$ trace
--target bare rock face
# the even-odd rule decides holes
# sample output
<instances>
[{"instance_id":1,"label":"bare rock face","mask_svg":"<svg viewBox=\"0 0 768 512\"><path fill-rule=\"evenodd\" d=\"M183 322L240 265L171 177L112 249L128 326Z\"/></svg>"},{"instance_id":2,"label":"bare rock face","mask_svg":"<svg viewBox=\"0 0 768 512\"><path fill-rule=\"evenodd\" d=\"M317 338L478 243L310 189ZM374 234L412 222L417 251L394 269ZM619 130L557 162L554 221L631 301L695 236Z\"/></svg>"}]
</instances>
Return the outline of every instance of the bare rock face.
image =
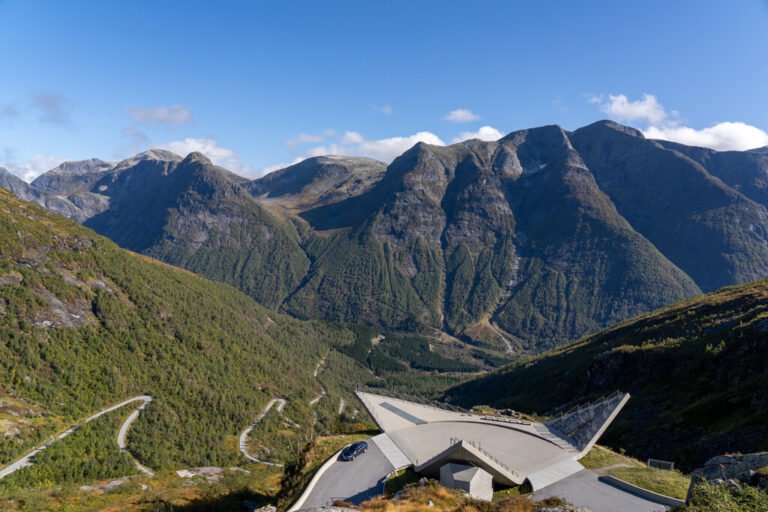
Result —
<instances>
[{"instance_id":1,"label":"bare rock face","mask_svg":"<svg viewBox=\"0 0 768 512\"><path fill-rule=\"evenodd\" d=\"M35 179L31 185L39 194L55 194L61 196L68 196L89 189L90 185L103 173L112 169L116 164L95 158L89 160L65 162Z\"/></svg>"},{"instance_id":2,"label":"bare rock face","mask_svg":"<svg viewBox=\"0 0 768 512\"><path fill-rule=\"evenodd\" d=\"M714 484L725 484L733 486L750 485L768 491L768 452L758 452L760 453L719 455L708 460L703 467L696 470L692 473L691 485L688 493L690 497L695 486L704 481Z\"/></svg>"},{"instance_id":3,"label":"bare rock face","mask_svg":"<svg viewBox=\"0 0 768 512\"><path fill-rule=\"evenodd\" d=\"M255 196L260 197L264 200L291 208L306 209L339 201L362 194L368 190L380 180L386 169L386 164L372 159L359 157L322 156L310 158L289 167L272 172L261 178L249 182L245 187Z\"/></svg>"},{"instance_id":4,"label":"bare rock face","mask_svg":"<svg viewBox=\"0 0 768 512\"><path fill-rule=\"evenodd\" d=\"M4 168L0 167L0 187L8 190L18 197L22 199L33 201L36 199L36 192L25 181L11 173Z\"/></svg>"}]
</instances>

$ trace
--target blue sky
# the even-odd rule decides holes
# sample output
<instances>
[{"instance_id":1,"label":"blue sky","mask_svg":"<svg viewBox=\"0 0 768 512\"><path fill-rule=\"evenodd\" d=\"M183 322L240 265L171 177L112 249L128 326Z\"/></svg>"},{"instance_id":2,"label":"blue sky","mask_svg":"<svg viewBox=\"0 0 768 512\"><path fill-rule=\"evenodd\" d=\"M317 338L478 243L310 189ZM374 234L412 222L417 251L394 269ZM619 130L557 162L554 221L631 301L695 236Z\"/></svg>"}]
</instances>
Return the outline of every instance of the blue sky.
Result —
<instances>
[{"instance_id":1,"label":"blue sky","mask_svg":"<svg viewBox=\"0 0 768 512\"><path fill-rule=\"evenodd\" d=\"M365 155L387 160L419 140L440 144L473 136L489 139L516 129L556 123L570 130L608 116L645 130L648 135L729 150L768 145L768 0L586 1L320 1L231 2L165 1L71 1L0 0L0 165L28 179L66 159L102 158L116 161L150 147L165 147L181 153L200 149L219 163L250 176L309 155L331 152Z\"/></svg>"}]
</instances>

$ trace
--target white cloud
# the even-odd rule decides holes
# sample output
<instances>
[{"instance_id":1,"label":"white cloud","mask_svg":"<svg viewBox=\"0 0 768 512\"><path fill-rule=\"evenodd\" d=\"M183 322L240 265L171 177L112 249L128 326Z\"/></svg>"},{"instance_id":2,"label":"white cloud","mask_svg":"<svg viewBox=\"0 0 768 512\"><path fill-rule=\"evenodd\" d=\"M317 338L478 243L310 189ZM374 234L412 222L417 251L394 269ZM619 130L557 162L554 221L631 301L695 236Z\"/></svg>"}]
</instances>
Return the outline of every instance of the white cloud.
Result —
<instances>
[{"instance_id":1,"label":"white cloud","mask_svg":"<svg viewBox=\"0 0 768 512\"><path fill-rule=\"evenodd\" d=\"M220 146L215 139L207 138L187 138L182 140L173 141L157 145L156 147L168 150L177 154L183 157L193 152L200 152L210 159L213 163L236 173L247 175L252 172L249 166L243 163L237 153L231 149Z\"/></svg>"},{"instance_id":2,"label":"white cloud","mask_svg":"<svg viewBox=\"0 0 768 512\"><path fill-rule=\"evenodd\" d=\"M191 121L192 113L190 109L181 105L169 106L164 106L141 107L133 107L128 109L128 114L136 121L142 123L151 123L172 126L177 126L185 124Z\"/></svg>"},{"instance_id":3,"label":"white cloud","mask_svg":"<svg viewBox=\"0 0 768 512\"><path fill-rule=\"evenodd\" d=\"M643 94L640 100L630 101L627 96L623 94L617 95L608 95L607 101L601 96L592 96L589 101L600 105L600 109L605 113L609 114L612 118L623 121L644 121L650 124L655 124L664 121L668 116L667 112L654 95L647 94Z\"/></svg>"},{"instance_id":4,"label":"white cloud","mask_svg":"<svg viewBox=\"0 0 768 512\"><path fill-rule=\"evenodd\" d=\"M359 132L351 131L346 131L343 136L342 141L343 144L360 144L365 142L365 138Z\"/></svg>"},{"instance_id":5,"label":"white cloud","mask_svg":"<svg viewBox=\"0 0 768 512\"><path fill-rule=\"evenodd\" d=\"M685 125L676 111L667 111L654 95L644 93L639 100L630 101L626 95L608 95L607 101L603 95L588 97L589 102L599 105L601 110L616 120L643 123L639 128L647 138L667 140L688 145L706 147L718 150L746 150L768 145L768 132L754 126L741 122L720 122L702 129L696 129Z\"/></svg>"},{"instance_id":6,"label":"white cloud","mask_svg":"<svg viewBox=\"0 0 768 512\"><path fill-rule=\"evenodd\" d=\"M318 156L330 154L353 156L362 156L381 160L388 163L414 145L419 142L442 146L446 144L433 132L423 131L407 136L400 136L378 139L368 139L358 132L354 131L346 131L342 134L337 134L332 137L328 137L325 144L307 149L304 153L304 157Z\"/></svg>"},{"instance_id":7,"label":"white cloud","mask_svg":"<svg viewBox=\"0 0 768 512\"><path fill-rule=\"evenodd\" d=\"M459 123L476 121L480 119L480 117L468 109L461 108L452 111L447 114L444 118L445 121Z\"/></svg>"},{"instance_id":8,"label":"white cloud","mask_svg":"<svg viewBox=\"0 0 768 512\"><path fill-rule=\"evenodd\" d=\"M461 142L472 139L479 139L485 141L494 141L498 140L504 136L499 130L491 126L486 125L473 132L463 132L452 139L453 143Z\"/></svg>"},{"instance_id":9,"label":"white cloud","mask_svg":"<svg viewBox=\"0 0 768 512\"><path fill-rule=\"evenodd\" d=\"M710 127L698 130L685 126L651 126L642 132L647 138L667 140L693 146L700 146L720 150L739 150L739 151L768 146L768 132L742 122L721 122Z\"/></svg>"},{"instance_id":10,"label":"white cloud","mask_svg":"<svg viewBox=\"0 0 768 512\"><path fill-rule=\"evenodd\" d=\"M390 105L375 105L371 108L376 111L385 115L391 115L393 111L393 107Z\"/></svg>"},{"instance_id":11,"label":"white cloud","mask_svg":"<svg viewBox=\"0 0 768 512\"><path fill-rule=\"evenodd\" d=\"M352 148L352 153L389 162L419 142L423 142L429 144L442 146L446 144L436 135L427 131L422 131L409 136L403 136L372 140L365 139L360 136L354 144ZM361 134L354 134L358 136Z\"/></svg>"},{"instance_id":12,"label":"white cloud","mask_svg":"<svg viewBox=\"0 0 768 512\"><path fill-rule=\"evenodd\" d=\"M38 154L28 161L20 162L12 160L0 162L0 166L5 168L12 173L29 183L42 174L56 167L68 159L53 156Z\"/></svg>"}]
</instances>

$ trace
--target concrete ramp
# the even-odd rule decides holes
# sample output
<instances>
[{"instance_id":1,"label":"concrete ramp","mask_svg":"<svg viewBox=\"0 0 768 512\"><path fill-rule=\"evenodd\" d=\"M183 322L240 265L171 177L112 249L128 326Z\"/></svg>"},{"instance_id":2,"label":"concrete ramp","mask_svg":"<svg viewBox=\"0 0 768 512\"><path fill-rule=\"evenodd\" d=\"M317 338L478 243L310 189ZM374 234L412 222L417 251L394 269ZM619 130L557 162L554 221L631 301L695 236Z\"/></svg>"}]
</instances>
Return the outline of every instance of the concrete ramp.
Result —
<instances>
[{"instance_id":1,"label":"concrete ramp","mask_svg":"<svg viewBox=\"0 0 768 512\"><path fill-rule=\"evenodd\" d=\"M381 451L395 469L399 469L413 465L411 462L395 444L387 434L379 434L371 439Z\"/></svg>"},{"instance_id":2,"label":"concrete ramp","mask_svg":"<svg viewBox=\"0 0 768 512\"><path fill-rule=\"evenodd\" d=\"M533 490L537 491L577 473L585 469L580 463L572 459L567 459L531 474L527 478L531 485Z\"/></svg>"},{"instance_id":3,"label":"concrete ramp","mask_svg":"<svg viewBox=\"0 0 768 512\"><path fill-rule=\"evenodd\" d=\"M586 455L605 431L628 401L631 396L627 393L616 392L591 403L581 404L566 412L562 413L548 421L546 425L551 431L569 440L574 447L579 451L579 458Z\"/></svg>"}]
</instances>

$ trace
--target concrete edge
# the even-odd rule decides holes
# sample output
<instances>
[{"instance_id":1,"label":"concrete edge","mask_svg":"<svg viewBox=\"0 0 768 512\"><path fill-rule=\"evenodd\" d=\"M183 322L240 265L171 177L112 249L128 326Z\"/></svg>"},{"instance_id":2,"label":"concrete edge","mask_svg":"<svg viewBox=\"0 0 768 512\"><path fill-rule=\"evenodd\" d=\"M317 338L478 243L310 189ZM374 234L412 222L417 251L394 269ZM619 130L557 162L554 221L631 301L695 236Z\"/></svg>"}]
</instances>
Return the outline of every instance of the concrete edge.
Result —
<instances>
[{"instance_id":1,"label":"concrete edge","mask_svg":"<svg viewBox=\"0 0 768 512\"><path fill-rule=\"evenodd\" d=\"M622 490L627 491L649 500L668 506L677 507L685 505L685 501L654 492L640 487L615 477L608 475L600 475L598 480L609 485L616 487Z\"/></svg>"},{"instance_id":2,"label":"concrete edge","mask_svg":"<svg viewBox=\"0 0 768 512\"><path fill-rule=\"evenodd\" d=\"M380 494L384 494L386 489L386 483L390 478L393 475L400 471L405 470L409 468L413 468L413 464L408 465L393 469L391 472L386 475L382 483L382 493Z\"/></svg>"},{"instance_id":3,"label":"concrete edge","mask_svg":"<svg viewBox=\"0 0 768 512\"><path fill-rule=\"evenodd\" d=\"M339 457L344 448L342 448L333 455L317 470L302 494L293 505L289 508L287 512L295 512L301 509L302 506L309 496L319 480L322 476Z\"/></svg>"},{"instance_id":4,"label":"concrete edge","mask_svg":"<svg viewBox=\"0 0 768 512\"><path fill-rule=\"evenodd\" d=\"M594 446L600 438L610 426L618 415L620 413L631 397L630 393L625 393L619 404L614 409L609 416L603 423L584 449L579 452L577 456L577 460L584 457Z\"/></svg>"}]
</instances>

